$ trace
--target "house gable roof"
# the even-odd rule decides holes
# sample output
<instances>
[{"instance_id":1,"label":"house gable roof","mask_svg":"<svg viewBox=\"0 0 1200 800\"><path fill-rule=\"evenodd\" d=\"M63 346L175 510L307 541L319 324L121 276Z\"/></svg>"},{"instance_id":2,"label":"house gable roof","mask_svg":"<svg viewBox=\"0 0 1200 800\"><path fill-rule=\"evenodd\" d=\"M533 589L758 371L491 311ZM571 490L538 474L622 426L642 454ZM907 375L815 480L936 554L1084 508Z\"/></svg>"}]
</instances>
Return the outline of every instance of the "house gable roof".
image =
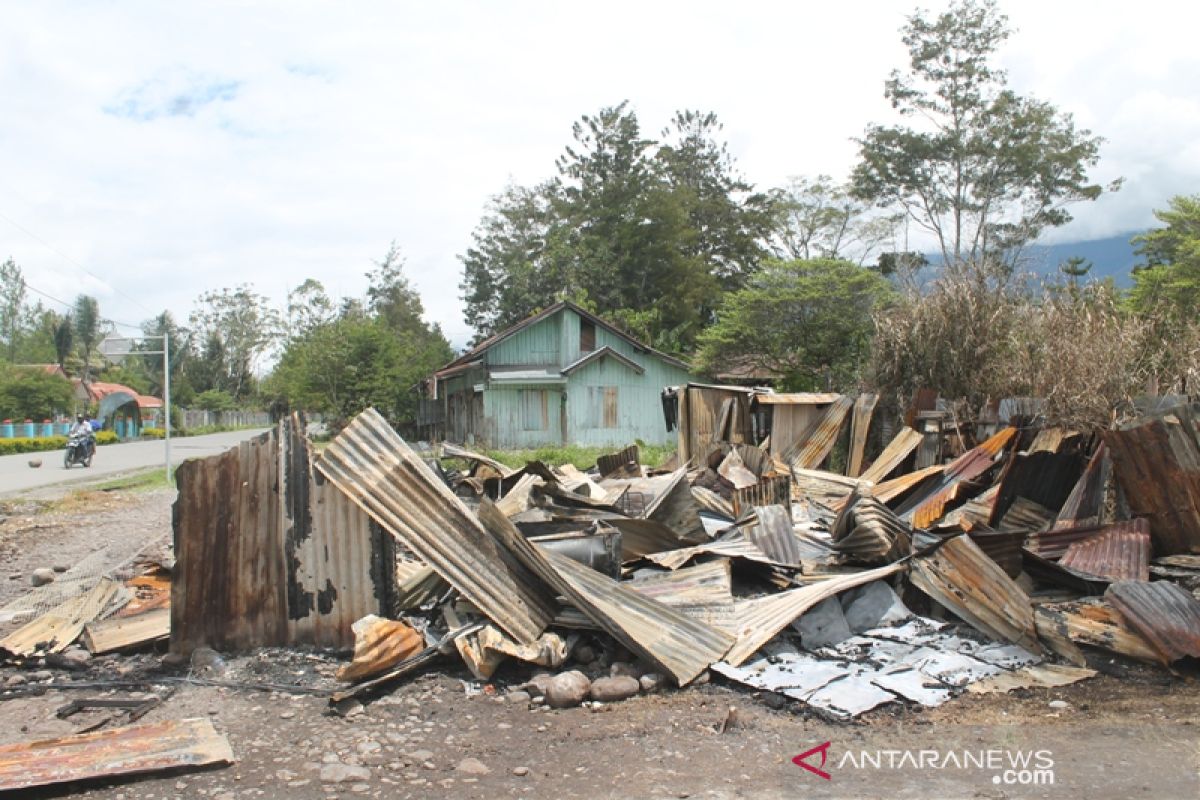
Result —
<instances>
[{"instance_id":1,"label":"house gable roof","mask_svg":"<svg viewBox=\"0 0 1200 800\"><path fill-rule=\"evenodd\" d=\"M449 369L477 359L486 351L517 333L538 323L566 309L570 309L584 319L626 341L637 350L653 355L662 360L681 369L690 369L685 362L649 347L618 328L570 301L560 301L486 339L439 370L439 374Z\"/></svg>"},{"instance_id":2,"label":"house gable roof","mask_svg":"<svg viewBox=\"0 0 1200 800\"><path fill-rule=\"evenodd\" d=\"M607 345L597 350L592 351L586 354L561 370L563 375L569 375L590 363L605 357L610 357L624 365L639 375L644 374L645 370L641 365Z\"/></svg>"}]
</instances>

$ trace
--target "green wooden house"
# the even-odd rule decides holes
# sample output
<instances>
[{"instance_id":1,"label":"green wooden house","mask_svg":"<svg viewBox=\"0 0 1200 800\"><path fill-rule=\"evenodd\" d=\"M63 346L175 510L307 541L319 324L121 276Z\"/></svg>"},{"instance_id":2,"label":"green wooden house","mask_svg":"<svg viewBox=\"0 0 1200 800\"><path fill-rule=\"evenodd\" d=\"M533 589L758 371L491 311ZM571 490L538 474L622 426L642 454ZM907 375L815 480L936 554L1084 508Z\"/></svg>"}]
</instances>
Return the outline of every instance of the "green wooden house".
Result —
<instances>
[{"instance_id":1,"label":"green wooden house","mask_svg":"<svg viewBox=\"0 0 1200 800\"><path fill-rule=\"evenodd\" d=\"M528 448L546 445L623 446L637 440L650 444L666 444L674 438L665 428L661 403L661 389L689 381L686 363L652 349L571 302L559 302L479 344L435 373L425 384L425 407L431 420L437 420L436 434L450 441L505 449Z\"/></svg>"}]
</instances>

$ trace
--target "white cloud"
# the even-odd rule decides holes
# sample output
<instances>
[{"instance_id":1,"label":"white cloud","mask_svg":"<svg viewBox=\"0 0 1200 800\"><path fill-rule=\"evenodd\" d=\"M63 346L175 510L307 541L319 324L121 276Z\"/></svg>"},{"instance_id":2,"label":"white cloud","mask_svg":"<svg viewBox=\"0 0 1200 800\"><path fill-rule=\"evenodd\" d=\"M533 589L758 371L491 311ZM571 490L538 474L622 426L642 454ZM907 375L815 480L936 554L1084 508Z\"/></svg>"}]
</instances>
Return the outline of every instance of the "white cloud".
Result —
<instances>
[{"instance_id":1,"label":"white cloud","mask_svg":"<svg viewBox=\"0 0 1200 800\"><path fill-rule=\"evenodd\" d=\"M766 2L614 3L274 4L46 3L10 5L0 37L0 85L8 112L0 129L0 211L104 279L106 286L0 218L0 256L14 255L35 287L69 300L79 291L95 292L107 316L135 322L166 306L184 317L200 291L247 281L281 302L287 288L311 275L344 296L362 293L365 272L395 238L430 314L459 343L468 336L457 299L458 259L488 199L510 179L526 184L549 176L578 116L629 98L649 135L657 133L677 108L715 110L744 173L761 186L779 185L791 174L845 174L855 157L851 138L890 113L881 95L883 79L906 55L897 35L908 4L875 0L843 4ZM1172 194L1195 191L1200 169L1200 109L1195 98L1200 60L1190 43L1193 14L1174 2L1004 3L1018 31L1003 54L1015 88L1051 100L1107 140L1097 178L1126 177L1123 192L1076 211L1077 221L1054 236L1063 240L1113 234L1147 225Z\"/></svg>"}]
</instances>

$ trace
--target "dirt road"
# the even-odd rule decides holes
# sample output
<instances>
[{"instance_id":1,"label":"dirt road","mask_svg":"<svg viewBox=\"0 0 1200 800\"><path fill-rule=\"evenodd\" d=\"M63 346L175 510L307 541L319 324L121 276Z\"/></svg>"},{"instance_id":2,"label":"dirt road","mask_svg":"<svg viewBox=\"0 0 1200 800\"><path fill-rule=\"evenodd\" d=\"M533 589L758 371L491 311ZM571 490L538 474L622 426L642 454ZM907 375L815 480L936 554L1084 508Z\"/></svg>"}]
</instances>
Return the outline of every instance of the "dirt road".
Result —
<instances>
[{"instance_id":1,"label":"dirt road","mask_svg":"<svg viewBox=\"0 0 1200 800\"><path fill-rule=\"evenodd\" d=\"M54 687L66 681L138 680L146 691L170 695L145 721L204 716L229 738L238 762L226 768L40 791L27 796L63 796L75 793L106 799L287 797L296 800L337 797L569 798L914 797L1011 798L1192 798L1200 796L1200 693L1195 677L1174 677L1153 668L1109 666L1123 677L1103 676L1062 689L1021 691L999 696L964 696L934 710L896 708L869 713L855 723L830 723L792 702L780 703L718 680L684 691L670 691L591 709L552 711L503 698L504 684L527 678L529 671L507 664L497 676L500 697L480 693L463 668L448 661L341 717L330 715L323 697L254 690L249 684L290 683L324 689L334 686L332 674L344 657L315 651L266 650L227 659L220 677L245 688L184 684L188 672L162 668L160 654L96 658L83 673L52 670L48 677L8 668L0 669L0 683L22 683L0 694L0 743L73 733L113 712L93 711L58 720L54 711L70 700L96 696L128 696L129 689L66 691ZM8 519L0 525L0 602L26 592L28 570L124 537L145 540L168 534L171 492L98 492L72 498L48 510L8 502ZM807 751L805 765L791 761Z\"/></svg>"}]
</instances>

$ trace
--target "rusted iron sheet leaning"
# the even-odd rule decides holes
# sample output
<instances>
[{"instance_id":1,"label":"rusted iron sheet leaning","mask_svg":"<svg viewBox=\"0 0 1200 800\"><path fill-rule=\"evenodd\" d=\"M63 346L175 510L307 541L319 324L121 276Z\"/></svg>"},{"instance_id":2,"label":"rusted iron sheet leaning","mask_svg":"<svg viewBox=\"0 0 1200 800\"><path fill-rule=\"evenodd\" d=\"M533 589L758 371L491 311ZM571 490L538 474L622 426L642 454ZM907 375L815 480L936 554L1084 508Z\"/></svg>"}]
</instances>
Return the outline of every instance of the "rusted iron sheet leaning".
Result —
<instances>
[{"instance_id":1,"label":"rusted iron sheet leaning","mask_svg":"<svg viewBox=\"0 0 1200 800\"><path fill-rule=\"evenodd\" d=\"M791 518L791 476L786 474L781 474L762 478L752 486L732 491L732 508L735 518L739 518L754 506L781 505Z\"/></svg>"},{"instance_id":2,"label":"rusted iron sheet leaning","mask_svg":"<svg viewBox=\"0 0 1200 800\"><path fill-rule=\"evenodd\" d=\"M0 791L32 788L88 779L114 777L232 762L234 757L227 739L217 732L206 717L148 723L56 738L0 746Z\"/></svg>"},{"instance_id":3,"label":"rusted iron sheet leaning","mask_svg":"<svg viewBox=\"0 0 1200 800\"><path fill-rule=\"evenodd\" d=\"M1200 658L1200 601L1179 586L1169 581L1121 581L1111 584L1104 597L1121 615L1128 625L1142 636L1155 651L1161 664L1168 665L1185 657Z\"/></svg>"},{"instance_id":4,"label":"rusted iron sheet leaning","mask_svg":"<svg viewBox=\"0 0 1200 800\"><path fill-rule=\"evenodd\" d=\"M675 531L680 540L696 542L705 541L708 537L699 515L700 507L692 493L687 477L687 469L681 468L672 474L664 490L652 500L645 510L644 517L662 523Z\"/></svg>"},{"instance_id":5,"label":"rusted iron sheet leaning","mask_svg":"<svg viewBox=\"0 0 1200 800\"><path fill-rule=\"evenodd\" d=\"M912 454L922 440L922 435L912 428L907 426L902 428L874 461L859 477L864 480L874 483L881 483Z\"/></svg>"},{"instance_id":6,"label":"rusted iron sheet leaning","mask_svg":"<svg viewBox=\"0 0 1200 800\"><path fill-rule=\"evenodd\" d=\"M945 468L938 485L930 491L924 491L904 503L897 511L902 518L911 522L914 528L926 528L942 517L948 504L955 499L961 483L978 478L994 466L999 455L1011 442L1018 432L1014 427L1003 429L975 448L965 453Z\"/></svg>"},{"instance_id":7,"label":"rusted iron sheet leaning","mask_svg":"<svg viewBox=\"0 0 1200 800\"><path fill-rule=\"evenodd\" d=\"M881 579L906 569L904 561L877 568L826 579L810 585L764 597L736 602L734 608L734 632L736 641L723 660L733 666L739 666L788 625L818 603L843 591Z\"/></svg>"},{"instance_id":8,"label":"rusted iron sheet leaning","mask_svg":"<svg viewBox=\"0 0 1200 800\"><path fill-rule=\"evenodd\" d=\"M1115 473L1134 515L1148 517L1155 553L1160 556L1182 553L1200 553L1200 442L1191 413L1184 407L1142 424L1102 433L1111 453Z\"/></svg>"},{"instance_id":9,"label":"rusted iron sheet leaning","mask_svg":"<svg viewBox=\"0 0 1200 800\"><path fill-rule=\"evenodd\" d=\"M847 415L855 402L847 396L839 396L797 441L788 446L779 457L794 470L801 469L814 469L824 461L835 445Z\"/></svg>"},{"instance_id":10,"label":"rusted iron sheet leaning","mask_svg":"<svg viewBox=\"0 0 1200 800\"><path fill-rule=\"evenodd\" d=\"M888 563L907 556L911 550L911 529L884 504L869 494L870 489L856 489L839 512L831 528L831 535L834 550L868 564Z\"/></svg>"},{"instance_id":11,"label":"rusted iron sheet leaning","mask_svg":"<svg viewBox=\"0 0 1200 800\"><path fill-rule=\"evenodd\" d=\"M1106 444L1101 442L1092 455L1085 469L1060 509L1051 527L1056 530L1058 529L1097 525L1101 522L1105 487L1111 474L1112 464Z\"/></svg>"},{"instance_id":12,"label":"rusted iron sheet leaning","mask_svg":"<svg viewBox=\"0 0 1200 800\"><path fill-rule=\"evenodd\" d=\"M120 583L104 577L89 591L66 601L21 627L0 641L0 652L19 658L61 652L81 634L87 624L95 620L114 605L123 605L128 599L128 594Z\"/></svg>"},{"instance_id":13,"label":"rusted iron sheet leaning","mask_svg":"<svg viewBox=\"0 0 1200 800\"><path fill-rule=\"evenodd\" d=\"M485 499L480 505L479 518L492 534L560 594L610 634L639 655L671 675L679 685L687 684L725 654L734 640L730 635L687 617L668 606L643 595L624 585L556 553L544 550L525 539L510 521Z\"/></svg>"},{"instance_id":14,"label":"rusted iron sheet leaning","mask_svg":"<svg viewBox=\"0 0 1200 800\"><path fill-rule=\"evenodd\" d=\"M800 566L800 552L799 543L795 534L791 516L783 505L754 506L754 523L743 528L746 539L763 551L767 556L777 563L789 566Z\"/></svg>"},{"instance_id":15,"label":"rusted iron sheet leaning","mask_svg":"<svg viewBox=\"0 0 1200 800\"><path fill-rule=\"evenodd\" d=\"M996 639L1014 643L1035 654L1041 653L1030 599L1014 581L965 534L935 544L931 536L914 537L914 547L918 551L911 560L909 579L916 587L978 629Z\"/></svg>"},{"instance_id":16,"label":"rusted iron sheet leaning","mask_svg":"<svg viewBox=\"0 0 1200 800\"><path fill-rule=\"evenodd\" d=\"M598 456L596 464L601 478L614 477L641 477L642 473L638 447L635 443L616 453Z\"/></svg>"},{"instance_id":17,"label":"rusted iron sheet leaning","mask_svg":"<svg viewBox=\"0 0 1200 800\"><path fill-rule=\"evenodd\" d=\"M1148 521L1142 518L1106 528L1103 532L1071 544L1058 562L1061 566L1110 580L1125 580L1148 581L1151 546Z\"/></svg>"},{"instance_id":18,"label":"rusted iron sheet leaning","mask_svg":"<svg viewBox=\"0 0 1200 800\"><path fill-rule=\"evenodd\" d=\"M356 502L381 525L398 538L492 620L521 643L534 642L554 616L556 604L543 583L489 534L475 517L374 409L367 409L342 431L316 462L317 469Z\"/></svg>"},{"instance_id":19,"label":"rusted iron sheet leaning","mask_svg":"<svg viewBox=\"0 0 1200 800\"><path fill-rule=\"evenodd\" d=\"M357 621L352 626L355 637L355 643L352 661L337 669L336 680L347 682L357 682L377 674L384 672L421 651L425 645L424 639L419 632L405 622L382 618L375 615L369 615Z\"/></svg>"},{"instance_id":20,"label":"rusted iron sheet leaning","mask_svg":"<svg viewBox=\"0 0 1200 800\"><path fill-rule=\"evenodd\" d=\"M879 398L878 394L864 393L859 395L854 404L851 423L849 458L846 473L850 477L857 477L861 473L871 421Z\"/></svg>"}]
</instances>

